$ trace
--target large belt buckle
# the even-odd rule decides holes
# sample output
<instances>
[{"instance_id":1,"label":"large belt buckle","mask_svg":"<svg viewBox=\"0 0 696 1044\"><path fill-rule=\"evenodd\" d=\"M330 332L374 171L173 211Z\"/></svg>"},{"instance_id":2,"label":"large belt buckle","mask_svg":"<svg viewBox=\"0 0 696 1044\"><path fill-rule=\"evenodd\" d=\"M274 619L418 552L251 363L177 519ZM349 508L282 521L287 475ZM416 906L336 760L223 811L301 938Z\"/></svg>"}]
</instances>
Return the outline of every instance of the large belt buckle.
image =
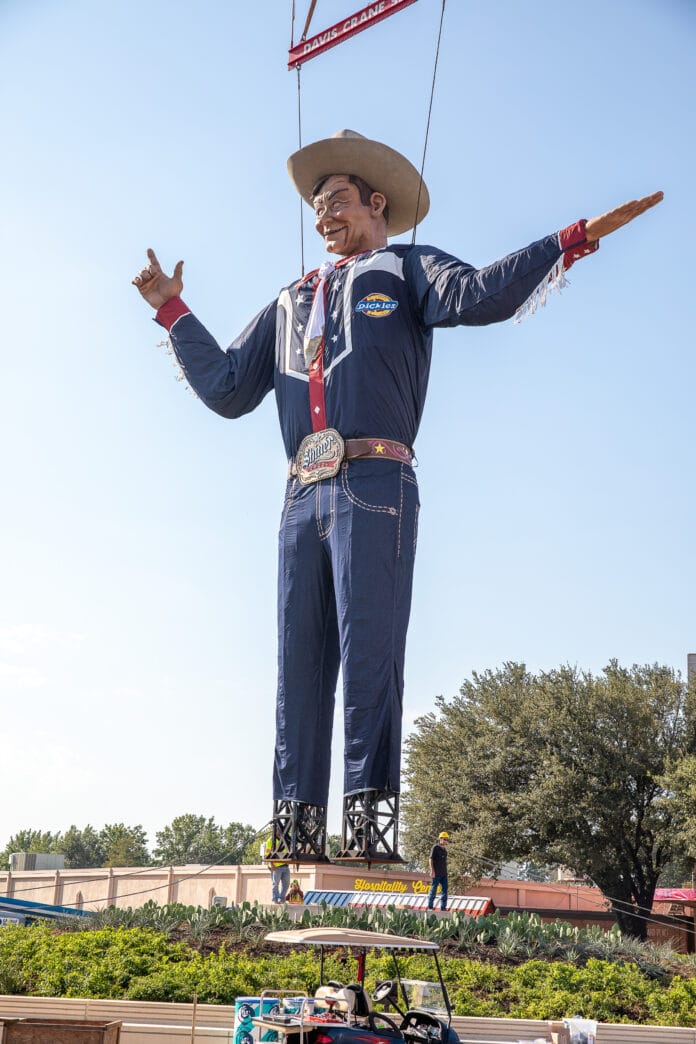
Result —
<instances>
[{"instance_id":1,"label":"large belt buckle","mask_svg":"<svg viewBox=\"0 0 696 1044\"><path fill-rule=\"evenodd\" d=\"M325 429L306 436L300 444L295 461L298 479L303 486L334 476L338 473L345 452L344 441L340 434L334 429Z\"/></svg>"}]
</instances>

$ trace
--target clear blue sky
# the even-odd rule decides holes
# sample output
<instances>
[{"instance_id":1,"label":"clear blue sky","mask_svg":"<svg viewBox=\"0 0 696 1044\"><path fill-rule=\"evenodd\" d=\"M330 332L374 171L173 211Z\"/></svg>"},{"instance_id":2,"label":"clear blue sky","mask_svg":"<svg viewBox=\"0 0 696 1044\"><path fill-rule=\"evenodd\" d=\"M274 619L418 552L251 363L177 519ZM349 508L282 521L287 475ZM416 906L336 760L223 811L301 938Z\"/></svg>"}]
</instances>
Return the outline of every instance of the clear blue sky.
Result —
<instances>
[{"instance_id":1,"label":"clear blue sky","mask_svg":"<svg viewBox=\"0 0 696 1044\"><path fill-rule=\"evenodd\" d=\"M185 299L225 345L299 270L299 203L285 172L285 157L297 147L296 77L284 68L290 32L290 0L263 3L4 0L0 7L0 226L2 499L0 845L20 828L60 829L122 820L153 833L184 811L262 825L270 818L275 680L275 548L286 467L272 397L239 423L221 420L185 391L158 342L162 336L130 282L152 245L167 268L184 257ZM426 172L433 205L418 237L482 265L575 220L661 188L665 203L611 238L570 273L571 286L525 323L438 333L429 398L417 446L422 512L406 670L405 729L470 674L516 658L536 670L568 662L598 672L612 656L626 664L658 661L681 669L696 646L693 464L695 370L693 321L695 6L688 0L588 0L584 4L448 0ZM305 143L348 126L420 160L440 2L423 0L303 68L303 134ZM339 830L343 740L338 699L330 830ZM320 30L360 7L362 0L319 0L312 29ZM308 267L320 263L323 248L306 222Z\"/></svg>"}]
</instances>

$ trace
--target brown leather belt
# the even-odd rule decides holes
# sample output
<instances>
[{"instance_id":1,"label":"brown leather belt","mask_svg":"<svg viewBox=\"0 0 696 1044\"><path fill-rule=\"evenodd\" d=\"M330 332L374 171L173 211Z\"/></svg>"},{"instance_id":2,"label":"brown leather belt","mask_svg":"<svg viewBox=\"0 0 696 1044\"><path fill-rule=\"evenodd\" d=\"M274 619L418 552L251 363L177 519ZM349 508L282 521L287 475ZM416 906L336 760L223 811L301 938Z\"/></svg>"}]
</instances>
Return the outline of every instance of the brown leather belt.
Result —
<instances>
[{"instance_id":1,"label":"brown leather belt","mask_svg":"<svg viewBox=\"0 0 696 1044\"><path fill-rule=\"evenodd\" d=\"M344 445L343 461L347 461L359 459L383 459L394 460L411 465L413 460L413 453L406 445L390 439L370 438L346 439ZM294 478L298 474L296 462L292 459L289 463L289 476Z\"/></svg>"},{"instance_id":2,"label":"brown leather belt","mask_svg":"<svg viewBox=\"0 0 696 1044\"><path fill-rule=\"evenodd\" d=\"M380 458L400 461L411 465L413 458L412 451L405 445L392 440L373 438L346 439L344 459L347 460L369 458Z\"/></svg>"}]
</instances>

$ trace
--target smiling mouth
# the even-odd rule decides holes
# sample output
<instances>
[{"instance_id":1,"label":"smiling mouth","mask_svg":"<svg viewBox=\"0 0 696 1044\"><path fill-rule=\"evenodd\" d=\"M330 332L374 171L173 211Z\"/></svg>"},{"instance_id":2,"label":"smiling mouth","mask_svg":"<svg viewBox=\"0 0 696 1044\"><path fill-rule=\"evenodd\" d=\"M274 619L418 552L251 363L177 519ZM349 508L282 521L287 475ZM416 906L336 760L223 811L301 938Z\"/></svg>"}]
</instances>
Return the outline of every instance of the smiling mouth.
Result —
<instances>
[{"instance_id":1,"label":"smiling mouth","mask_svg":"<svg viewBox=\"0 0 696 1044\"><path fill-rule=\"evenodd\" d=\"M325 239L335 238L339 234L347 229L347 226L341 226L341 227L334 229L328 231L323 234Z\"/></svg>"}]
</instances>

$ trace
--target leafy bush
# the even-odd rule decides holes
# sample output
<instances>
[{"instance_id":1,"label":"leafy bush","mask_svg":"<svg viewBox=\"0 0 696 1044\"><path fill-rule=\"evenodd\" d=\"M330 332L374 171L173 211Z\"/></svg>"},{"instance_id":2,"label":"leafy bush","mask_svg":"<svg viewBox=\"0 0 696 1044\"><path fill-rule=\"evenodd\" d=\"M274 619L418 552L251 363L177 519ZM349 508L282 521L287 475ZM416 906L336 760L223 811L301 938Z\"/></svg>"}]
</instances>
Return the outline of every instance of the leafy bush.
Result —
<instances>
[{"instance_id":1,"label":"leafy bush","mask_svg":"<svg viewBox=\"0 0 696 1044\"><path fill-rule=\"evenodd\" d=\"M62 932L56 925L7 926L0 930L0 992L50 996L139 999L154 1001L190 1001L195 993L202 1002L231 1004L240 995L257 995L263 988L315 990L319 983L319 956L317 950L300 948L281 955L259 941L268 930L290 926L285 910L265 911L247 904L227 910L207 910L175 904L159 907L153 903L134 911L104 911L95 921L113 920L111 926ZM579 1011L601 1021L696 1026L696 959L625 940L618 931L581 930L560 922L545 924L533 916L440 919L432 917L417 918L419 931L413 929L408 911L372 910L349 911L355 926L425 935L436 933L448 944L440 965L457 1015L557 1019ZM324 979L353 980L356 968L355 957L347 952L336 951L326 955ZM398 959L402 976L414 979L433 979L432 959L423 953ZM368 961L367 990L394 974L391 955L379 950ZM317 918L304 910L302 924L345 924L345 911L325 908ZM463 951L468 954L495 953L499 964L451 954ZM215 950L204 954L190 944L208 942L215 937ZM566 960L528 959L530 955L568 955ZM187 942L168 939L175 932ZM500 959L506 951L510 959L507 965Z\"/></svg>"},{"instance_id":2,"label":"leafy bush","mask_svg":"<svg viewBox=\"0 0 696 1044\"><path fill-rule=\"evenodd\" d=\"M648 1003L648 1010L649 1016L646 1021L656 1024L683 1026L692 1026L696 1024L695 1016L696 1010L696 978L684 979L680 976L675 976L669 986L662 990L651 992Z\"/></svg>"},{"instance_id":3,"label":"leafy bush","mask_svg":"<svg viewBox=\"0 0 696 1044\"><path fill-rule=\"evenodd\" d=\"M647 999L654 986L634 965L619 965L591 958L582 969L567 963L531 961L511 971L507 999L512 1017L528 1018L559 1019L575 1011L583 1011L601 1022L645 1022L649 1013Z\"/></svg>"},{"instance_id":4,"label":"leafy bush","mask_svg":"<svg viewBox=\"0 0 696 1044\"><path fill-rule=\"evenodd\" d=\"M146 974L164 964L174 964L192 959L192 950L183 944L169 943L165 937L146 929L102 929L89 932L55 934L49 924L40 923L30 926L6 926L0 933L0 970L21 969L21 992L42 996L119 998L124 996L124 991L134 976Z\"/></svg>"}]
</instances>

